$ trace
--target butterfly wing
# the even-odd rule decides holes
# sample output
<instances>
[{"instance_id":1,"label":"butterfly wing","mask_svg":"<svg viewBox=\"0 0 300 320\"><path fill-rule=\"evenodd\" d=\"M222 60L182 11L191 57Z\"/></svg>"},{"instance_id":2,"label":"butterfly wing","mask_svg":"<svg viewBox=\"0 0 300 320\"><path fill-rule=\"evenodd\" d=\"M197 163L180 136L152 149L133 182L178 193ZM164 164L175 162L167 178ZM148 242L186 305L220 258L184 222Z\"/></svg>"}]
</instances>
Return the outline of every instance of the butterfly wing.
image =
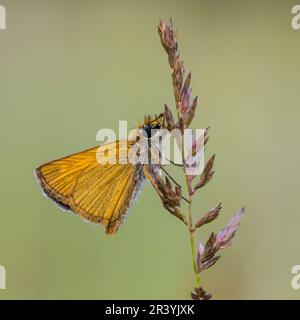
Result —
<instances>
[{"instance_id":1,"label":"butterfly wing","mask_svg":"<svg viewBox=\"0 0 300 320\"><path fill-rule=\"evenodd\" d=\"M99 147L94 148L53 161L43 165L36 169L36 173L37 179L45 193L61 207L66 210L70 210L78 214L85 219L95 223L100 223L106 225L106 232L111 234L116 233L120 225L124 222L144 179L142 167L140 164L134 165L130 163L124 164L117 163L113 164L107 163L100 165L97 159L112 150L116 150L116 154L112 153L119 160L119 156L124 157L131 144L126 141L117 141L117 142ZM108 163L110 159L108 155L106 159Z\"/></svg>"}]
</instances>

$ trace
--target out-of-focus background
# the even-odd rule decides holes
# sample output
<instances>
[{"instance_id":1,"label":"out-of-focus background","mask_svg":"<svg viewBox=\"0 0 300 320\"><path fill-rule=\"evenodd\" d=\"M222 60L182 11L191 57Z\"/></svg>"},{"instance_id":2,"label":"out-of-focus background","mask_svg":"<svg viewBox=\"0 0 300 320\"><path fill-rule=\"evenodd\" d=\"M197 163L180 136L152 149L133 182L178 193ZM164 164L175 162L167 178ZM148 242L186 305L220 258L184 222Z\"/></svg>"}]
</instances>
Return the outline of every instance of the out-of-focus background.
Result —
<instances>
[{"instance_id":1,"label":"out-of-focus background","mask_svg":"<svg viewBox=\"0 0 300 320\"><path fill-rule=\"evenodd\" d=\"M103 127L118 129L118 120L127 120L132 127L147 114L160 113L165 102L174 107L169 68L155 28L160 18L172 18L179 33L180 51L187 70L193 71L193 93L199 95L200 104L193 126L197 128L211 127L207 156L217 152L214 180L198 195L194 205L194 216L199 216L222 201L224 208L218 220L202 229L199 236L204 242L212 230L219 231L242 205L248 208L232 247L224 252L222 259L202 276L202 285L218 299L299 299L300 292L291 288L292 266L300 264L299 166L299 97L300 91L299 70L300 32L291 28L291 8L297 1L174 1L26 0L0 0L7 10L7 30L0 30L0 128L1 138L0 264L5 266L7 274L7 290L0 290L0 298L33 299L188 299L194 283L188 234L181 223L164 211L158 198L151 186L146 186L126 223L114 237L106 236L103 228L85 223L73 214L63 212L42 196L33 176L33 169L43 163L96 145L96 132Z\"/></svg>"}]
</instances>

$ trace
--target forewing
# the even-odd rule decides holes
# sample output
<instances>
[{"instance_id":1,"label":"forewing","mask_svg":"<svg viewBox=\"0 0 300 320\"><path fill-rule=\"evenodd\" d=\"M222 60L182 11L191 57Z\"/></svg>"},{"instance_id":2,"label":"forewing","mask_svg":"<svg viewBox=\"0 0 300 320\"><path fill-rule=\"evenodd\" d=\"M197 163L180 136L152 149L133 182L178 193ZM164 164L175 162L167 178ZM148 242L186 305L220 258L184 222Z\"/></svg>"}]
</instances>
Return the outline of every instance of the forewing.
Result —
<instances>
[{"instance_id":1,"label":"forewing","mask_svg":"<svg viewBox=\"0 0 300 320\"><path fill-rule=\"evenodd\" d=\"M78 213L85 219L95 223L101 223L105 225L107 233L115 233L118 229L120 225L124 221L131 206L143 179L143 174L141 165L124 164L114 163L99 164L97 160L97 153L99 161L99 150L102 155L115 148L118 153L108 152L108 154L115 155L119 160L119 153L123 158L125 153L130 146L127 141L121 141L99 147L97 147L53 161L43 165L36 169L36 176L44 192L60 206L64 209Z\"/></svg>"}]
</instances>

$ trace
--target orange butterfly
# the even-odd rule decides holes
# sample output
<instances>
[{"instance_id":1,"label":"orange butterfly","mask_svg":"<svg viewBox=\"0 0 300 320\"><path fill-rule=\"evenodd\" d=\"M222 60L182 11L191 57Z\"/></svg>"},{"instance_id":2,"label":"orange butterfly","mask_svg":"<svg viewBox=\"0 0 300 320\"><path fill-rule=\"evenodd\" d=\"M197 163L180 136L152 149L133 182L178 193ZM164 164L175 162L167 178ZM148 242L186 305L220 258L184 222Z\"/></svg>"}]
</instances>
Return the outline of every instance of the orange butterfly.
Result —
<instances>
[{"instance_id":1,"label":"orange butterfly","mask_svg":"<svg viewBox=\"0 0 300 320\"><path fill-rule=\"evenodd\" d=\"M125 220L141 187L143 181L147 178L152 184L156 188L153 178L153 172L158 170L158 165L144 164L139 163L135 164L129 163L124 164L118 163L113 164L107 163L103 164L99 164L97 157L101 154L109 153L108 150L116 150L114 154L117 159L127 156L128 152L135 142L127 140L123 141L118 141L98 147L95 147L42 165L35 170L37 180L45 194L49 197L64 210L70 210L78 214L83 218L94 223L103 224L106 228L106 233L111 234L115 234L120 226ZM144 130L147 134L149 141L151 140L151 129L159 129L164 126L164 115L163 114L153 119L149 117L145 118L144 124L139 127Z\"/></svg>"}]
</instances>

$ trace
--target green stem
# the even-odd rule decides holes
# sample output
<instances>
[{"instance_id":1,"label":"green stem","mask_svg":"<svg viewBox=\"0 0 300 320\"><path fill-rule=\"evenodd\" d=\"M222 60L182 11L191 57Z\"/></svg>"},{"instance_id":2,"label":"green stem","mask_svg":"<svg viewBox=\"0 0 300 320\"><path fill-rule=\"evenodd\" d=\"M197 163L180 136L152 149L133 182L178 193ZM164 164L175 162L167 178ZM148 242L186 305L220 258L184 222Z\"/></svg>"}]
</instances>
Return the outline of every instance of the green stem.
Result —
<instances>
[{"instance_id":1,"label":"green stem","mask_svg":"<svg viewBox=\"0 0 300 320\"><path fill-rule=\"evenodd\" d=\"M194 271L194 272L196 276L196 287L199 288L200 288L200 274L197 270L196 258L195 254L195 250L194 237L193 233L190 233L191 246L192 256Z\"/></svg>"},{"instance_id":2,"label":"green stem","mask_svg":"<svg viewBox=\"0 0 300 320\"><path fill-rule=\"evenodd\" d=\"M192 229L193 228L192 215L192 198L193 197L189 196L189 202L190 200L189 207L189 221L190 239L191 244L192 260L194 272L196 276L196 287L199 288L200 286L200 274L197 269L197 265L195 251L195 244L194 233Z\"/></svg>"},{"instance_id":3,"label":"green stem","mask_svg":"<svg viewBox=\"0 0 300 320\"><path fill-rule=\"evenodd\" d=\"M182 136L181 146L182 148L182 160L184 168L184 174L186 179L186 183L189 196L189 201L188 222L188 227L190 234L191 250L192 256L192 260L194 272L196 276L196 287L199 288L200 286L200 274L197 269L197 265L195 251L195 244L193 226L192 206L192 202L191 189L189 178L187 174L187 169L184 154L184 140ZM178 120L180 116L180 115L178 111L177 112Z\"/></svg>"}]
</instances>

